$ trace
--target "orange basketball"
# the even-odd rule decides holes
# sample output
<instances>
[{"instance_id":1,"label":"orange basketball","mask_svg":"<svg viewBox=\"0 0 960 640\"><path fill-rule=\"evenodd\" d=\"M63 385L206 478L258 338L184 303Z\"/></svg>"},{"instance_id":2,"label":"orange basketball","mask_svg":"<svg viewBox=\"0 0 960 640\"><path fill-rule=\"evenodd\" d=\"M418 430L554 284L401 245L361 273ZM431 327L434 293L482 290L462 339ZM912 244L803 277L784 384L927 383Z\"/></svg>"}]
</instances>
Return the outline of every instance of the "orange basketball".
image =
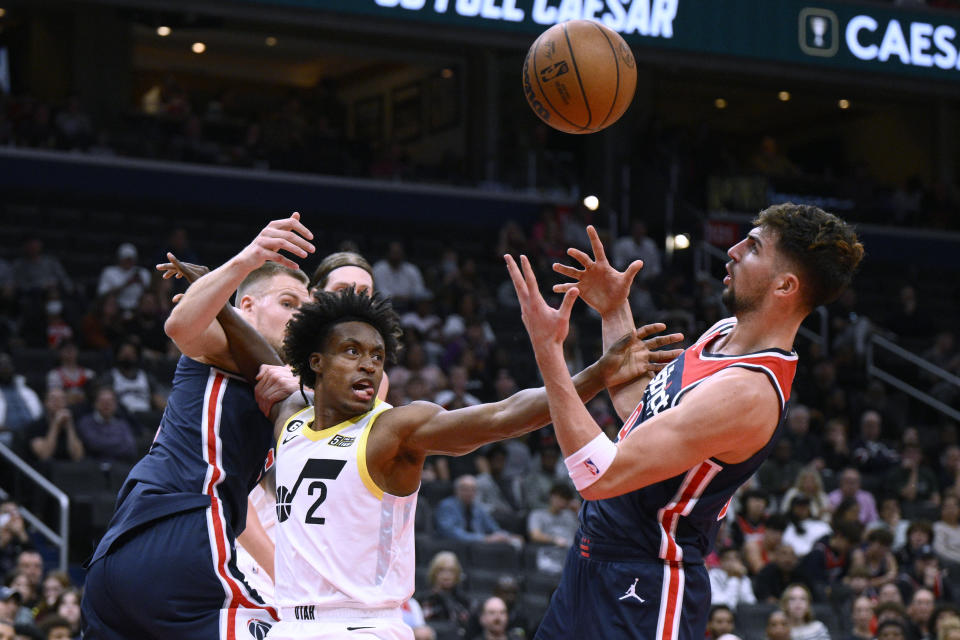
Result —
<instances>
[{"instance_id":1,"label":"orange basketball","mask_svg":"<svg viewBox=\"0 0 960 640\"><path fill-rule=\"evenodd\" d=\"M544 32L531 46L524 61L522 75L523 90L529 105L544 122L558 130L575 134L592 133L608 127L621 117L631 102L636 88L636 64L631 50L620 35L600 23L586 20L575 20L555 25Z\"/></svg>"}]
</instances>

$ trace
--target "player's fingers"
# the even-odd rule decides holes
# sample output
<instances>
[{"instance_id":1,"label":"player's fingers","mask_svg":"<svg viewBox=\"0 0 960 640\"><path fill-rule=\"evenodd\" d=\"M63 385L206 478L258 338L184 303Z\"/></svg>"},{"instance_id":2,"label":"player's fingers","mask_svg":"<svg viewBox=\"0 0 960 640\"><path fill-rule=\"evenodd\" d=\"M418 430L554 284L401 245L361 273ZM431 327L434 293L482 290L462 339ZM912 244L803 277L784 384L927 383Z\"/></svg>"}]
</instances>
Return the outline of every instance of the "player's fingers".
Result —
<instances>
[{"instance_id":1,"label":"player's fingers","mask_svg":"<svg viewBox=\"0 0 960 640\"><path fill-rule=\"evenodd\" d=\"M655 349L682 341L683 339L683 334L672 334L664 336L658 336L644 340L649 349Z\"/></svg>"},{"instance_id":2,"label":"player's fingers","mask_svg":"<svg viewBox=\"0 0 960 640\"><path fill-rule=\"evenodd\" d=\"M172 302L174 305L176 304L182 299L184 294L180 293L177 294L172 297Z\"/></svg>"},{"instance_id":3,"label":"player's fingers","mask_svg":"<svg viewBox=\"0 0 960 640\"><path fill-rule=\"evenodd\" d=\"M636 260L629 265L626 270L625 274L631 283L636 276L643 267L644 264L642 260Z\"/></svg>"},{"instance_id":4,"label":"player's fingers","mask_svg":"<svg viewBox=\"0 0 960 640\"><path fill-rule=\"evenodd\" d=\"M528 296L532 297L538 300L543 301L539 291L539 286L531 264L526 255L521 255L521 266L525 282L526 283Z\"/></svg>"},{"instance_id":5,"label":"player's fingers","mask_svg":"<svg viewBox=\"0 0 960 640\"><path fill-rule=\"evenodd\" d=\"M559 308L559 313L561 317L568 319L572 310L575 301L579 294L579 290L576 288L572 288L566 291L563 299Z\"/></svg>"},{"instance_id":6,"label":"player's fingers","mask_svg":"<svg viewBox=\"0 0 960 640\"><path fill-rule=\"evenodd\" d=\"M513 257L509 255L505 255L504 258L507 264L507 269L516 291L521 302L525 301L527 297L527 289L526 284Z\"/></svg>"},{"instance_id":7,"label":"player's fingers","mask_svg":"<svg viewBox=\"0 0 960 640\"><path fill-rule=\"evenodd\" d=\"M576 248L571 247L567 249L567 254L572 258L578 262L583 266L586 267L593 263L593 259L584 252Z\"/></svg>"},{"instance_id":8,"label":"player's fingers","mask_svg":"<svg viewBox=\"0 0 960 640\"><path fill-rule=\"evenodd\" d=\"M667 326L663 323L653 323L644 325L636 330L636 335L641 338L645 338L649 336L665 330Z\"/></svg>"},{"instance_id":9,"label":"player's fingers","mask_svg":"<svg viewBox=\"0 0 960 640\"><path fill-rule=\"evenodd\" d=\"M314 245L299 235L290 231L274 229L266 230L262 235L262 244L272 248L280 244L281 248L297 254L303 253L302 257L306 257L307 253L313 253L315 249ZM292 250L288 247L296 247Z\"/></svg>"},{"instance_id":10,"label":"player's fingers","mask_svg":"<svg viewBox=\"0 0 960 640\"><path fill-rule=\"evenodd\" d=\"M554 263L552 268L556 272L568 277L578 280L583 275L584 271L570 266L559 263Z\"/></svg>"},{"instance_id":11,"label":"player's fingers","mask_svg":"<svg viewBox=\"0 0 960 640\"><path fill-rule=\"evenodd\" d=\"M684 351L681 349L675 349L671 350L650 351L649 361L652 362L666 363L672 361Z\"/></svg>"},{"instance_id":12,"label":"player's fingers","mask_svg":"<svg viewBox=\"0 0 960 640\"><path fill-rule=\"evenodd\" d=\"M605 251L598 234L593 225L588 225L586 230L590 241L592 251L594 255L594 259L598 262L606 261Z\"/></svg>"},{"instance_id":13,"label":"player's fingers","mask_svg":"<svg viewBox=\"0 0 960 640\"><path fill-rule=\"evenodd\" d=\"M564 293L568 290L572 288L577 286L577 283L573 282L568 283L555 284L552 288L553 292L558 293Z\"/></svg>"}]
</instances>

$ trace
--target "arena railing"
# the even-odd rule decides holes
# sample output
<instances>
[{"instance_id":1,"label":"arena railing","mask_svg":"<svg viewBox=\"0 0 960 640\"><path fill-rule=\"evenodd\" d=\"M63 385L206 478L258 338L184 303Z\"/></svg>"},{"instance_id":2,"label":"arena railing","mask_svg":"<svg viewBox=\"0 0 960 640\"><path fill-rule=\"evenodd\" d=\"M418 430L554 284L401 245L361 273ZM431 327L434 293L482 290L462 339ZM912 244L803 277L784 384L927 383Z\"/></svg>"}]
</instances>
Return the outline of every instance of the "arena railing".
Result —
<instances>
[{"instance_id":1,"label":"arena railing","mask_svg":"<svg viewBox=\"0 0 960 640\"><path fill-rule=\"evenodd\" d=\"M960 422L960 411L937 398L917 388L905 380L881 368L877 363L878 359L891 356L905 360L938 379L943 383L953 387L960 393L960 378L878 334L874 333L868 339L866 353L866 365L868 375L876 378L894 387L955 421Z\"/></svg>"},{"instance_id":2,"label":"arena railing","mask_svg":"<svg viewBox=\"0 0 960 640\"><path fill-rule=\"evenodd\" d=\"M22 505L18 503L19 511L25 520L55 546L59 548L59 569L67 572L68 564L69 538L69 511L70 501L67 495L38 472L6 446L0 442L0 455L12 464L38 487L53 497L59 503L59 533L50 528L36 515Z\"/></svg>"}]
</instances>

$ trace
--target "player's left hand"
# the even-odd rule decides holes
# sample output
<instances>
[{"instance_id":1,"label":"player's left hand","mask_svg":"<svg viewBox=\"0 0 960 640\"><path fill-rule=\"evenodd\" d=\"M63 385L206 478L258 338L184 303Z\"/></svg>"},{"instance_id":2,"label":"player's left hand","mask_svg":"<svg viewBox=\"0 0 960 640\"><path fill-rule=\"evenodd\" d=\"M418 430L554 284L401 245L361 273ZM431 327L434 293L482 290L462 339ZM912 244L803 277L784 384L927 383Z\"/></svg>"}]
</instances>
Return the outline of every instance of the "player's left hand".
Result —
<instances>
[{"instance_id":1,"label":"player's left hand","mask_svg":"<svg viewBox=\"0 0 960 640\"><path fill-rule=\"evenodd\" d=\"M605 385L610 389L643 377L653 378L657 372L682 353L682 349L657 350L662 347L681 342L684 338L683 334L677 333L661 336L653 335L665 331L666 325L662 323L654 323L643 326L624 336L612 345L603 355L598 362L604 375Z\"/></svg>"},{"instance_id":2,"label":"player's left hand","mask_svg":"<svg viewBox=\"0 0 960 640\"><path fill-rule=\"evenodd\" d=\"M568 333L570 314L574 303L579 293L576 288L571 288L566 291L559 308L555 309L549 306L540 293L536 277L526 255L521 255L519 268L512 256L505 255L508 271L517 293L521 308L523 323L527 330L535 351L555 345L562 345Z\"/></svg>"},{"instance_id":3,"label":"player's left hand","mask_svg":"<svg viewBox=\"0 0 960 640\"><path fill-rule=\"evenodd\" d=\"M289 366L261 365L257 378L257 383L254 390L256 400L261 411L268 417L275 402L281 402L300 389L300 382L298 377L294 375Z\"/></svg>"},{"instance_id":4,"label":"player's left hand","mask_svg":"<svg viewBox=\"0 0 960 640\"><path fill-rule=\"evenodd\" d=\"M163 279L176 278L184 278L190 283L195 281L210 271L209 267L179 261L174 254L168 252L166 255L170 262L157 264L156 269L162 273Z\"/></svg>"}]
</instances>

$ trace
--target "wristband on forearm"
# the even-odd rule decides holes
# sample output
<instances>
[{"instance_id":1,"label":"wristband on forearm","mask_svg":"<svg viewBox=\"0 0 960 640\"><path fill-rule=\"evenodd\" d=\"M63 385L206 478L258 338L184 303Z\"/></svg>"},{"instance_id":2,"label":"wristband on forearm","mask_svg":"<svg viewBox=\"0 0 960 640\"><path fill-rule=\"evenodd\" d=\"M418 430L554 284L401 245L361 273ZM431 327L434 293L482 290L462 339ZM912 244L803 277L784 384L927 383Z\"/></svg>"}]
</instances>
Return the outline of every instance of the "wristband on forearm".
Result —
<instances>
[{"instance_id":1,"label":"wristband on forearm","mask_svg":"<svg viewBox=\"0 0 960 640\"><path fill-rule=\"evenodd\" d=\"M594 483L605 473L612 463L617 453L617 447L605 434L601 433L580 449L569 456L564 460L576 490L581 491Z\"/></svg>"}]
</instances>

